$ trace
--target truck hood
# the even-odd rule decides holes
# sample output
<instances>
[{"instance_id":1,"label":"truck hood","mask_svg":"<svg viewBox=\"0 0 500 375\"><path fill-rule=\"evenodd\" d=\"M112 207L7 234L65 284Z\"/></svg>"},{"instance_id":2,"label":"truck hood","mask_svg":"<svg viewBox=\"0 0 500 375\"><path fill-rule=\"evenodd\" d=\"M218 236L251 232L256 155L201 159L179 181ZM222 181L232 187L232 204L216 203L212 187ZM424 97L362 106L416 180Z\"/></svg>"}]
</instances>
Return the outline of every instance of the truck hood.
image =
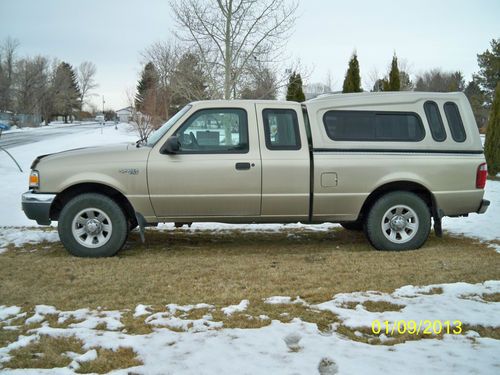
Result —
<instances>
[{"instance_id":1,"label":"truck hood","mask_svg":"<svg viewBox=\"0 0 500 375\"><path fill-rule=\"evenodd\" d=\"M134 143L122 143L109 146L101 146L78 148L55 153L38 156L33 162L30 169L34 169L40 164L57 164L58 162L82 164L90 165L91 164L107 162L125 162L129 160L137 160L138 153L147 154L151 149L147 147L136 148Z\"/></svg>"}]
</instances>

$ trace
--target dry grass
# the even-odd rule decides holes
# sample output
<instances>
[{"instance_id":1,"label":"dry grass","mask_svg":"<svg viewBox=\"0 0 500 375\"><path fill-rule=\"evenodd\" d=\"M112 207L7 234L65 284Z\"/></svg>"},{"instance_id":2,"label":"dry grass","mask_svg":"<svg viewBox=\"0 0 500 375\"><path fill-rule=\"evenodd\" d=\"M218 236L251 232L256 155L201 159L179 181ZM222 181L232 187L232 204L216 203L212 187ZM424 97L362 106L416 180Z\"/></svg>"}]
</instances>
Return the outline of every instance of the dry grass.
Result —
<instances>
[{"instance_id":1,"label":"dry grass","mask_svg":"<svg viewBox=\"0 0 500 375\"><path fill-rule=\"evenodd\" d=\"M425 295L439 294L443 294L444 291L442 287L433 287L427 292L422 292L424 291L419 292L420 294Z\"/></svg>"},{"instance_id":2,"label":"dry grass","mask_svg":"<svg viewBox=\"0 0 500 375\"><path fill-rule=\"evenodd\" d=\"M328 301L335 293L374 290L389 292L404 285L424 285L462 281L474 283L500 278L500 255L486 245L467 238L445 235L442 239L432 236L423 249L407 252L379 252L372 249L361 233L337 229L326 233L292 230L275 233L246 233L231 231L222 233L173 231L161 233L154 231L147 232L148 248L141 245L137 232L132 234L124 250L117 257L104 259L85 259L70 257L60 243L27 245L22 249L13 249L1 255L0 270L0 300L3 305L19 305L29 314L10 323L20 326L20 330L5 330L0 324L0 348L41 324L24 325L25 319L33 314L33 307L38 304L54 305L61 310L73 310L82 307L125 310L121 320L127 334L150 334L154 329L141 317L133 318L133 308L139 303L151 305L151 312L165 311L165 303L192 304L202 302L213 304L214 309L194 309L186 313L179 311L175 315L185 319L199 319L208 314L228 328L256 328L268 325L272 319L287 323L295 317L316 324L321 331L329 331L333 323L340 323L337 316L327 311L319 311L300 304L271 305L263 303L264 298L275 295L299 296L311 303ZM82 353L82 342L73 337L57 338L42 336L39 341L11 352L11 361L2 364L3 368L48 368L66 366L72 361L62 353L69 351ZM142 364L130 348L121 348L116 351L98 348L98 359L82 364L79 372L101 373ZM426 335L397 335L384 342L368 328L351 329L339 324L336 331L352 340L366 343L391 345L411 340L437 337ZM243 299L250 299L250 304L246 312L225 316L219 308L237 303ZM399 311L402 306L381 302L363 302L364 308L370 311ZM472 326L463 329L476 331L483 337L500 338L500 328ZM58 315L47 315L45 321L49 326L63 328L78 321L72 318L62 323L57 323ZM487 302L500 302L500 293L482 295ZM428 294L440 294L444 290L434 287ZM346 308L355 308L358 302L346 302Z\"/></svg>"},{"instance_id":3,"label":"dry grass","mask_svg":"<svg viewBox=\"0 0 500 375\"><path fill-rule=\"evenodd\" d=\"M219 310L215 310L211 312L214 321L222 321L225 328L258 328L269 325L272 320L278 320L284 323L288 323L295 318L300 318L302 321L316 324L320 331L329 331L333 323L338 322L337 316L329 311L324 311L311 308L298 304L288 304L284 305L266 304L261 301L250 301L250 305L246 311L242 313L237 313L227 316ZM260 319L261 315L267 316L269 319Z\"/></svg>"},{"instance_id":4,"label":"dry grass","mask_svg":"<svg viewBox=\"0 0 500 375\"><path fill-rule=\"evenodd\" d=\"M71 352L82 354L86 351L83 348L83 342L73 336L65 337L55 337L43 335L38 340L32 342L26 346L21 348L12 350L9 354L11 358L9 361L2 363L1 368L15 369L36 368L47 369L68 366L72 360L65 352ZM97 357L94 361L81 362L77 373L106 373L110 371L125 368L142 365L142 362L136 358L136 353L130 348L125 348L121 347L114 351L97 347Z\"/></svg>"},{"instance_id":5,"label":"dry grass","mask_svg":"<svg viewBox=\"0 0 500 375\"><path fill-rule=\"evenodd\" d=\"M374 312L395 311L399 311L405 306L383 301L366 301L362 304L367 311Z\"/></svg>"},{"instance_id":6,"label":"dry grass","mask_svg":"<svg viewBox=\"0 0 500 375\"><path fill-rule=\"evenodd\" d=\"M500 340L500 327L487 327L479 325L464 325L463 327L463 331L464 333L468 331L468 330L472 330L476 332L482 337L486 337L498 340Z\"/></svg>"},{"instance_id":7,"label":"dry grass","mask_svg":"<svg viewBox=\"0 0 500 375\"><path fill-rule=\"evenodd\" d=\"M68 351L83 354L83 342L75 337L52 337L44 335L37 341L35 341L22 348L12 350L9 354L12 358L7 362L2 363L3 368L19 369L20 368L45 368L66 367L73 361L67 356L63 354Z\"/></svg>"},{"instance_id":8,"label":"dry grass","mask_svg":"<svg viewBox=\"0 0 500 375\"><path fill-rule=\"evenodd\" d=\"M314 233L297 230L275 233L243 233L232 231L224 233L172 231L163 233L151 231L147 234L149 244L148 248L141 245L137 234L133 233L125 248L116 257L104 259L83 259L69 256L60 243L24 246L26 251L13 250L1 255L0 276L3 284L0 290L0 300L3 304L22 306L25 310L42 303L70 310L84 306L92 308L115 309L130 308L140 303L159 306L172 302L182 304L205 302L220 306L237 303L245 297L254 303L273 295L301 296L311 302L320 302L331 299L334 293L371 290L390 292L405 284L421 285L462 281L474 283L500 278L500 255L485 245L470 239L446 235L441 239L432 236L423 249L407 252L377 252L370 247L362 234L339 229L325 233Z\"/></svg>"},{"instance_id":9,"label":"dry grass","mask_svg":"<svg viewBox=\"0 0 500 375\"><path fill-rule=\"evenodd\" d=\"M97 348L97 357L95 360L81 363L79 369L75 371L78 373L94 373L103 374L114 370L132 367L141 365L144 363L136 358L136 353L130 348L121 347L114 351L109 349Z\"/></svg>"},{"instance_id":10,"label":"dry grass","mask_svg":"<svg viewBox=\"0 0 500 375\"><path fill-rule=\"evenodd\" d=\"M490 294L484 294L482 295L482 299L489 302L500 302L500 293L492 293Z\"/></svg>"}]
</instances>

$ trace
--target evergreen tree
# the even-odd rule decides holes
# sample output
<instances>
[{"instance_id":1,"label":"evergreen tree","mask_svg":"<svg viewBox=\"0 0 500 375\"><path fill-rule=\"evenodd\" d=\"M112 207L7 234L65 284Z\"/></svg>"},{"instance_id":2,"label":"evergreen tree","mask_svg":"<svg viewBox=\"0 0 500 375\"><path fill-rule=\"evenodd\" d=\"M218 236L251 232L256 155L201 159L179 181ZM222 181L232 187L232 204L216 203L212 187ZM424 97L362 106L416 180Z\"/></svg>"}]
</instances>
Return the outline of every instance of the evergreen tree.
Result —
<instances>
[{"instance_id":1,"label":"evergreen tree","mask_svg":"<svg viewBox=\"0 0 500 375\"><path fill-rule=\"evenodd\" d=\"M62 62L58 66L55 73L53 89L54 93L54 110L56 114L64 116L65 123L67 123L69 117L73 120L73 114L80 109L80 99L81 94L79 88L76 74L72 66L66 62Z\"/></svg>"},{"instance_id":2,"label":"evergreen tree","mask_svg":"<svg viewBox=\"0 0 500 375\"><path fill-rule=\"evenodd\" d=\"M413 83L408 73L402 70L399 71L400 85L400 91L412 91L414 87Z\"/></svg>"},{"instance_id":3,"label":"evergreen tree","mask_svg":"<svg viewBox=\"0 0 500 375\"><path fill-rule=\"evenodd\" d=\"M485 100L485 96L483 92L476 81L474 80L469 82L464 91L465 94L469 100L474 114L477 126L480 128L485 127L488 115L488 110L484 106Z\"/></svg>"},{"instance_id":4,"label":"evergreen tree","mask_svg":"<svg viewBox=\"0 0 500 375\"><path fill-rule=\"evenodd\" d=\"M384 91L400 91L400 74L398 66L397 56L394 54L391 65L391 68L389 74L388 80L384 81L387 83L384 86Z\"/></svg>"},{"instance_id":5,"label":"evergreen tree","mask_svg":"<svg viewBox=\"0 0 500 375\"><path fill-rule=\"evenodd\" d=\"M141 79L138 81L137 88L137 92L135 98L135 106L137 111L142 112L147 111L147 107L150 107L153 101L156 102L156 98L158 82L158 75L154 66L153 62L148 62L145 66L141 75Z\"/></svg>"},{"instance_id":6,"label":"evergreen tree","mask_svg":"<svg viewBox=\"0 0 500 375\"><path fill-rule=\"evenodd\" d=\"M491 51L487 49L483 54L478 54L477 56L478 64L480 69L477 75L474 75L474 79L479 85L485 94L487 105L489 107L493 101L497 85L500 80L500 39L493 39L491 42Z\"/></svg>"},{"instance_id":7,"label":"evergreen tree","mask_svg":"<svg viewBox=\"0 0 500 375\"><path fill-rule=\"evenodd\" d=\"M360 75L359 64L356 53L354 53L349 62L348 70L347 70L345 78L343 85L343 93L362 92Z\"/></svg>"},{"instance_id":8,"label":"evergreen tree","mask_svg":"<svg viewBox=\"0 0 500 375\"><path fill-rule=\"evenodd\" d=\"M286 100L290 101L294 101L301 102L305 101L305 95L303 91L303 84L302 79L300 74L294 71L290 76L289 79L287 90Z\"/></svg>"},{"instance_id":9,"label":"evergreen tree","mask_svg":"<svg viewBox=\"0 0 500 375\"><path fill-rule=\"evenodd\" d=\"M185 52L180 58L172 74L170 82L170 91L172 91L171 104L170 102L171 108L169 112L170 116L174 114L188 103L192 101L208 99L207 87L208 88L206 75L202 67L200 58L196 54L189 52Z\"/></svg>"},{"instance_id":10,"label":"evergreen tree","mask_svg":"<svg viewBox=\"0 0 500 375\"><path fill-rule=\"evenodd\" d=\"M500 173L500 81L496 87L494 100L491 109L487 130L484 150L488 167L488 172L490 176L496 176L497 173Z\"/></svg>"}]
</instances>

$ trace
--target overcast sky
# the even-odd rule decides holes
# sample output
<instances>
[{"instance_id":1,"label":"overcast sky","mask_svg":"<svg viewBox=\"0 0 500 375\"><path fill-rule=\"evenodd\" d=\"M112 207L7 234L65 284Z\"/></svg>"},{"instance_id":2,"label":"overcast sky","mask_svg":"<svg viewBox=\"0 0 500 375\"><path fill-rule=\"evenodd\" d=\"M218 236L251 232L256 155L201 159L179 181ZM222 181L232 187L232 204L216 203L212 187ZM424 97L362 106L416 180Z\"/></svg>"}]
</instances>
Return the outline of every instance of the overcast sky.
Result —
<instances>
[{"instance_id":1,"label":"overcast sky","mask_svg":"<svg viewBox=\"0 0 500 375\"><path fill-rule=\"evenodd\" d=\"M500 38L500 0L421 0L417 1L393 0L309 0L300 2L299 18L287 48L289 55L299 59L311 72L308 82L324 82L329 70L336 90L341 87L348 61L353 50L357 50L364 88L370 89L370 73L377 70L381 75L385 73L394 52L401 60L406 60L412 74L437 67L447 70L461 70L467 80L478 70L476 56L488 48L491 38ZM99 84L94 101L100 107L103 94L106 101L106 108L118 109L127 105L126 90L134 89L141 70L141 51L154 42L171 38L174 24L167 0L84 0L0 0L0 39L10 36L19 40L21 44L17 54L22 57L39 54L64 60L75 66L86 60L94 62L97 67L97 80Z\"/></svg>"}]
</instances>

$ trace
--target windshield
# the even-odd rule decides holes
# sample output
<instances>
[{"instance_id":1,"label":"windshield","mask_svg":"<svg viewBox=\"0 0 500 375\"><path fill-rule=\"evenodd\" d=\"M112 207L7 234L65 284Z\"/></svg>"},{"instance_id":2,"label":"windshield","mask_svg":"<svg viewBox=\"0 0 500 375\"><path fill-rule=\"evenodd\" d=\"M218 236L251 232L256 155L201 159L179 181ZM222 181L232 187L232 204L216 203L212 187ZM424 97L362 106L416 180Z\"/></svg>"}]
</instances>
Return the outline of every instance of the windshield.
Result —
<instances>
[{"instance_id":1,"label":"windshield","mask_svg":"<svg viewBox=\"0 0 500 375\"><path fill-rule=\"evenodd\" d=\"M149 146L154 146L167 132L186 112L188 112L192 105L187 105L178 112L159 128L155 131L148 137L147 144Z\"/></svg>"}]
</instances>

